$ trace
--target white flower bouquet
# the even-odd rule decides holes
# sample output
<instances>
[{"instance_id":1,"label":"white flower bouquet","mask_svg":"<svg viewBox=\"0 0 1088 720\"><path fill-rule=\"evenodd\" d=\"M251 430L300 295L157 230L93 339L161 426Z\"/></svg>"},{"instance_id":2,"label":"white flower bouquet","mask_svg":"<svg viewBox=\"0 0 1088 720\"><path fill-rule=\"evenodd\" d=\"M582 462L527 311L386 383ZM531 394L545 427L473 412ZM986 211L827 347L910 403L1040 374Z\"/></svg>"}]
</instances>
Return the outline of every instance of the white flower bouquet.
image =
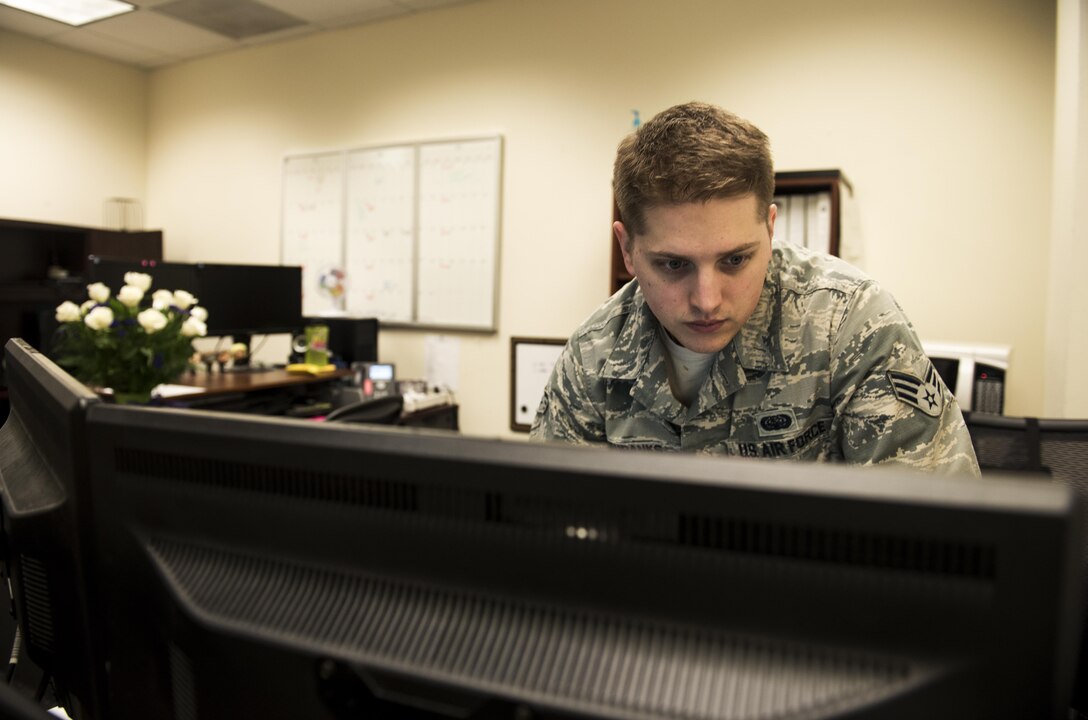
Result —
<instances>
[{"instance_id":1,"label":"white flower bouquet","mask_svg":"<svg viewBox=\"0 0 1088 720\"><path fill-rule=\"evenodd\" d=\"M174 380L185 369L193 353L192 338L206 335L207 311L196 304L198 299L185 290L158 290L151 294L149 303L144 303L152 283L151 275L130 271L124 275L125 284L112 298L110 289L101 282L88 285L88 300L81 305L67 300L56 308L56 318L60 325L55 340L53 353L57 362L82 382L92 387L111 389L118 402L147 401L154 386Z\"/></svg>"}]
</instances>

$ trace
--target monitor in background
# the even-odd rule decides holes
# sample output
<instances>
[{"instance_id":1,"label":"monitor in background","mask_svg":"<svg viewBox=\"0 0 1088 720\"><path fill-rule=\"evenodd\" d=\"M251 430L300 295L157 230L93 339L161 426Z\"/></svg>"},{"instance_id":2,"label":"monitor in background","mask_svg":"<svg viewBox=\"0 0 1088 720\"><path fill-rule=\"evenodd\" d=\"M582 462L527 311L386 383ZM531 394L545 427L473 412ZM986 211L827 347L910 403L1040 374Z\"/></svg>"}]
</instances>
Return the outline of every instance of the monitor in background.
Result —
<instances>
[{"instance_id":1,"label":"monitor in background","mask_svg":"<svg viewBox=\"0 0 1088 720\"><path fill-rule=\"evenodd\" d=\"M21 339L12 339L4 346L11 411L0 432L0 485L5 573L13 594L15 618L22 634L24 660L13 668L16 676L39 669L52 681L58 701L75 717L101 717L102 704L97 683L101 678L91 635L94 610L89 603L96 577L90 565L93 557L87 543L90 529L90 498L85 429L86 409L100 402L97 396Z\"/></svg>"},{"instance_id":2,"label":"monitor in background","mask_svg":"<svg viewBox=\"0 0 1088 720\"><path fill-rule=\"evenodd\" d=\"M232 336L236 342L251 344L251 336L256 334L295 333L303 326L302 303L302 275L300 266L219 264L202 263L197 265L200 280L199 293L200 304L208 310L207 331L212 336Z\"/></svg>"},{"instance_id":3,"label":"monitor in background","mask_svg":"<svg viewBox=\"0 0 1088 720\"><path fill-rule=\"evenodd\" d=\"M350 367L353 363L374 362L378 360L378 341L379 321L375 318L323 317L307 317L304 325L324 325L329 328L328 349L331 353L333 362L338 361L345 367Z\"/></svg>"},{"instance_id":4,"label":"monitor in background","mask_svg":"<svg viewBox=\"0 0 1088 720\"><path fill-rule=\"evenodd\" d=\"M1077 628L1081 508L1067 487L1006 479L938 478L892 471L528 444L406 430L98 404L87 415L100 595L112 718L184 717L191 720L246 717L709 718L1061 718L1068 706Z\"/></svg>"},{"instance_id":5,"label":"monitor in background","mask_svg":"<svg viewBox=\"0 0 1088 720\"><path fill-rule=\"evenodd\" d=\"M972 345L947 343L924 342L923 347L943 381L956 398L962 410L1001 414L1004 410L1005 385L1009 362L1010 349L1006 346Z\"/></svg>"},{"instance_id":6,"label":"monitor in background","mask_svg":"<svg viewBox=\"0 0 1088 720\"><path fill-rule=\"evenodd\" d=\"M192 264L151 260L140 260L113 258L92 255L89 259L86 283L102 282L110 288L112 294L116 295L124 283L124 275L129 272L139 272L152 275L152 292L161 289L173 291L184 290L199 297L199 279L197 275L196 266Z\"/></svg>"}]
</instances>

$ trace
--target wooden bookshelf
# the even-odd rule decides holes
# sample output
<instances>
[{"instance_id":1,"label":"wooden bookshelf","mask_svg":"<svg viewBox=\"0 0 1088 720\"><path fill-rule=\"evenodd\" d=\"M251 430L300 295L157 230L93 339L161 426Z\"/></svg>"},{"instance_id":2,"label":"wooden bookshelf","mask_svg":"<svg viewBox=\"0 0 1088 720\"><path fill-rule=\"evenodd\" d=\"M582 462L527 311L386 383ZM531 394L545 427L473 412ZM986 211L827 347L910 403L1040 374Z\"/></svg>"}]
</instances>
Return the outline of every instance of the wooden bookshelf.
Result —
<instances>
[{"instance_id":1,"label":"wooden bookshelf","mask_svg":"<svg viewBox=\"0 0 1088 720\"><path fill-rule=\"evenodd\" d=\"M64 300L82 301L86 299L84 280L91 255L132 259L161 260L163 239L162 231L121 231L18 220L0 219L0 252L5 260L0 265L0 347L11 337L21 337L42 350L44 326L50 323L53 308Z\"/></svg>"}]
</instances>

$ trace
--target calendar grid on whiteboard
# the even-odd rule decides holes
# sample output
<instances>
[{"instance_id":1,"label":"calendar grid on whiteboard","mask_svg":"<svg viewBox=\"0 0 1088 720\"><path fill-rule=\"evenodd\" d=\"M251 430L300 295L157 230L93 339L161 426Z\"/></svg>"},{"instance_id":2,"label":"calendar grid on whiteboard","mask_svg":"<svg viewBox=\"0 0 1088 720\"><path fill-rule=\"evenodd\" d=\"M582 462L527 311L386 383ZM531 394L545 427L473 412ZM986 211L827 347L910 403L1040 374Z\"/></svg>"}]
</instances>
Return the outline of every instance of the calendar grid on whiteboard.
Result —
<instances>
[{"instance_id":1,"label":"calendar grid on whiteboard","mask_svg":"<svg viewBox=\"0 0 1088 720\"><path fill-rule=\"evenodd\" d=\"M341 311L352 316L378 317L384 324L486 331L496 330L501 194L502 136L494 136L356 149L342 152L289 157L285 163L283 249L283 263L304 265L304 304L307 315ZM342 191L338 221L291 211L315 189L293 180L293 173L321 163L333 164L329 158L339 158L338 170L328 169L320 182L323 201L332 197L324 183L339 181ZM318 283L325 266L335 262L346 274L342 308L335 305ZM339 253L331 246L339 240Z\"/></svg>"},{"instance_id":2,"label":"calendar grid on whiteboard","mask_svg":"<svg viewBox=\"0 0 1088 720\"><path fill-rule=\"evenodd\" d=\"M287 158L284 164L281 262L286 265L301 265L303 275L303 314L318 314L335 309L334 298L322 288L322 274L334 268L341 268L343 264L343 228L344 152L335 152Z\"/></svg>"}]
</instances>

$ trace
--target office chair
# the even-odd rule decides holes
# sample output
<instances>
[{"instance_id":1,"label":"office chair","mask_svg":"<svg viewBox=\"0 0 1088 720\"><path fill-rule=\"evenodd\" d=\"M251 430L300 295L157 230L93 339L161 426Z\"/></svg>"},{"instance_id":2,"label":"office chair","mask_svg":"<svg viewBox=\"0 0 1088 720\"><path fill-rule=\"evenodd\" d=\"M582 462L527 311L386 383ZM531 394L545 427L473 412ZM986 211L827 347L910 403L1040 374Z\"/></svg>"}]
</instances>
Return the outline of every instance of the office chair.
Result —
<instances>
[{"instance_id":1,"label":"office chair","mask_svg":"<svg viewBox=\"0 0 1088 720\"><path fill-rule=\"evenodd\" d=\"M391 395L382 397L368 399L342 406L333 411L325 417L325 422L338 422L384 424L396 424L403 412L403 395Z\"/></svg>"},{"instance_id":2,"label":"office chair","mask_svg":"<svg viewBox=\"0 0 1088 720\"><path fill-rule=\"evenodd\" d=\"M1070 486L1078 496L1088 502L1088 420L1045 419L1014 417L977 412L963 412L983 475L989 470L1033 474L1040 479L1064 483ZM1084 596L1085 608L1078 666L1076 674L1072 708L1079 718L1088 718L1088 517L1086 517L1084 560Z\"/></svg>"}]
</instances>

